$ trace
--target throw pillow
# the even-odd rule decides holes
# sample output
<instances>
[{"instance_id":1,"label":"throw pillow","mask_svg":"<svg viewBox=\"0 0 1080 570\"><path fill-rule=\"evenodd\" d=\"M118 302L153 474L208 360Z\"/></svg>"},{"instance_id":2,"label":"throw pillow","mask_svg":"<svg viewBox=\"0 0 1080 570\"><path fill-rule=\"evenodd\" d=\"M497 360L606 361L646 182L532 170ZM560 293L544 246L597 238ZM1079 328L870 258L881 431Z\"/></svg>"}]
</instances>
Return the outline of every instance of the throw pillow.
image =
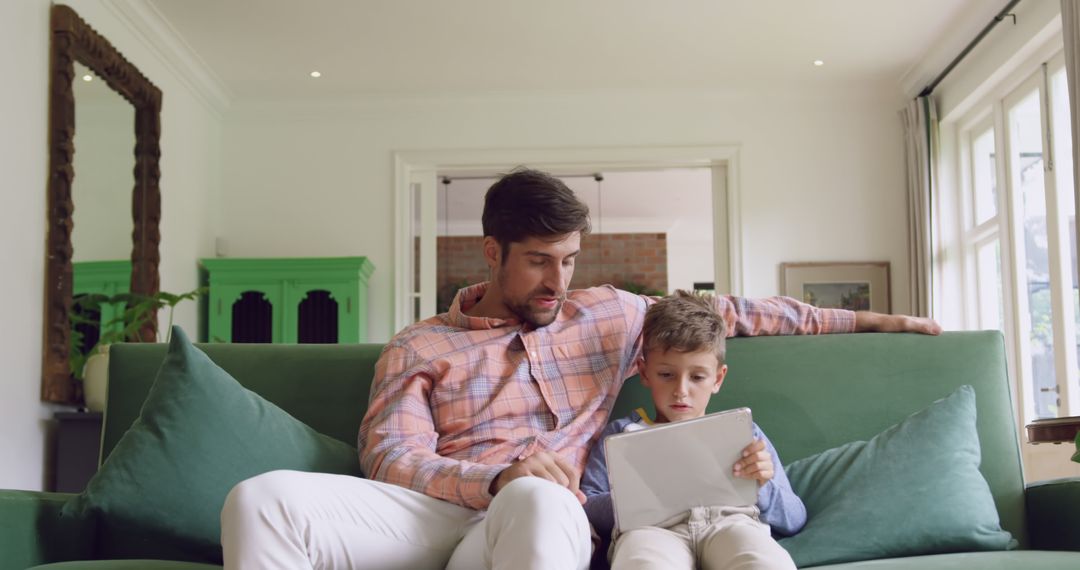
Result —
<instances>
[{"instance_id":1,"label":"throw pillow","mask_svg":"<svg viewBox=\"0 0 1080 570\"><path fill-rule=\"evenodd\" d=\"M220 512L228 492L238 482L270 470L285 469L361 476L356 449L319 433L255 393L246 389L189 342L180 327L173 328L168 352L139 415L84 491L65 504L64 515L97 517L99 556L107 558L158 558L221 563Z\"/></svg>"},{"instance_id":2,"label":"throw pillow","mask_svg":"<svg viewBox=\"0 0 1080 570\"><path fill-rule=\"evenodd\" d=\"M975 391L966 385L867 441L856 441L794 462L785 468L795 491L803 500L809 513L808 523L799 534L780 540L799 567L872 559L963 551L1002 550L1016 546L1010 534L1000 528L998 513L988 485L978 469L980 462L980 447L976 426Z\"/></svg>"}]
</instances>

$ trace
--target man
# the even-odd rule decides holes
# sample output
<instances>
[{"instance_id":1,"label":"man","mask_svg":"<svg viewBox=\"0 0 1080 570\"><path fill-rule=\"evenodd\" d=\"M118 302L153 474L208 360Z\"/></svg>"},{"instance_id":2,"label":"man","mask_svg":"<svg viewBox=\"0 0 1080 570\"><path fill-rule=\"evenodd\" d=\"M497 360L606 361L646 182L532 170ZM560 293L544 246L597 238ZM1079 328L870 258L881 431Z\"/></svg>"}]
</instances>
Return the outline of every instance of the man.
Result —
<instances>
[{"instance_id":1,"label":"man","mask_svg":"<svg viewBox=\"0 0 1080 570\"><path fill-rule=\"evenodd\" d=\"M242 482L229 494L222 516L225 565L229 568L586 568L592 547L579 481L591 445L605 424L623 381L636 373L644 314L654 299L607 287L569 291L582 236L589 231L588 210L561 181L538 171L520 169L496 181L485 196L483 252L492 280L460 290L449 312L405 328L387 344L376 367L369 408L359 431L360 462L369 480L326 474L275 471ZM728 335L803 334L861 331L907 331L937 334L941 328L929 319L815 308L785 297L755 300L715 296L715 307L728 326Z\"/></svg>"}]
</instances>

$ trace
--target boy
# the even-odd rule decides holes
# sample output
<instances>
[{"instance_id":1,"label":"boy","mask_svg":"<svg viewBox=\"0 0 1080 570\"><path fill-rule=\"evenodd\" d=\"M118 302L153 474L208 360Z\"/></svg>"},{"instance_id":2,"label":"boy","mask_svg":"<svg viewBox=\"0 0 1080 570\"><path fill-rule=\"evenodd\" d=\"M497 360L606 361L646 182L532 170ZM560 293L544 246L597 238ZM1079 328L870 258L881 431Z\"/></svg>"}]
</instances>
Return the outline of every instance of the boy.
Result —
<instances>
[{"instance_id":1,"label":"boy","mask_svg":"<svg viewBox=\"0 0 1080 570\"><path fill-rule=\"evenodd\" d=\"M754 442L747 446L733 469L733 476L757 480L759 487L757 506L743 508L719 506L697 508L658 525L615 534L611 554L612 568L795 568L791 558L771 537L770 527L781 535L797 533L807 521L804 503L794 494L772 445L755 424ZM673 296L662 299L649 308L644 321L642 359L639 368L643 385L651 391L657 417L651 421L640 408L635 415L609 422L590 454L580 487L588 498L585 508L590 521L601 536L610 536L614 524L603 441L609 434L644 429L650 425L702 417L711 396L719 390L725 376L725 323L705 298L679 290Z\"/></svg>"}]
</instances>

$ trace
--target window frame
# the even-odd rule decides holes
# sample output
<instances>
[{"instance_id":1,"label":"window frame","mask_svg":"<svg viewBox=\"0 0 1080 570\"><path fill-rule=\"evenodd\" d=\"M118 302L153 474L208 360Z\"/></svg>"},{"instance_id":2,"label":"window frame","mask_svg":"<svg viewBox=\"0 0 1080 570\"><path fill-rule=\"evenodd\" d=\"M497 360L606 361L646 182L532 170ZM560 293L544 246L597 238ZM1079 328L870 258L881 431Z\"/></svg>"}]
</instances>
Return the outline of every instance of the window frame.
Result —
<instances>
[{"instance_id":1,"label":"window frame","mask_svg":"<svg viewBox=\"0 0 1080 570\"><path fill-rule=\"evenodd\" d=\"M1036 419L1032 363L1031 322L1026 272L1013 269L1027 267L1024 245L1023 195L1019 185L1019 173L1010 153L1017 142L1009 124L1009 112L1034 91L1039 101L1041 145L1044 164L1043 191L1046 202L1048 252L1050 269L1051 303L1055 378L1060 396L1059 416L1080 414L1080 371L1077 366L1075 318L1072 304L1071 248L1067 213L1060 209L1055 154L1062 145L1071 146L1071 139L1063 142L1053 130L1052 77L1064 67L1064 52L1059 49L1052 55L1019 69L996 90L957 122L957 210L954 221L959 227L960 276L964 302L963 325L967 328L997 328L989 322L987 300L996 298L998 292L980 279L979 249L996 240L1000 249L1000 284L1003 301L1002 322L1019 427ZM977 225L974 142L989 129L993 131L997 195L997 213Z\"/></svg>"}]
</instances>

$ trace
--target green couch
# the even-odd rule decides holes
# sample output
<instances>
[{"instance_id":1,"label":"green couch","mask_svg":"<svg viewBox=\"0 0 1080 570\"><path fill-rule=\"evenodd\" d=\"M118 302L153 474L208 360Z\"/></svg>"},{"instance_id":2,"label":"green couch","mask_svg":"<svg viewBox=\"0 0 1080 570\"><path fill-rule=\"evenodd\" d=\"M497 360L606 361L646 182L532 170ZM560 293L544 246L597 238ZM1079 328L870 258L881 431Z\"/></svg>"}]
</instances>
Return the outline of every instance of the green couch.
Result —
<instances>
[{"instance_id":1,"label":"green couch","mask_svg":"<svg viewBox=\"0 0 1080 570\"><path fill-rule=\"evenodd\" d=\"M1019 541L1019 549L1005 552L969 552L839 564L827 568L943 568L1080 568L1080 478L1024 485L1002 338L995 332L945 333L939 337L878 334L733 339L729 344L730 375L711 407L719 409L748 405L787 463L848 442L871 437L966 383L974 387L977 398L977 426L982 452L981 471L989 484L1003 527ZM201 346L210 357L243 384L321 432L354 446L380 345L213 345ZM0 569L20 569L46 563L48 568L211 568L215 566L176 562L96 561L95 529L90 522L58 516L70 495L21 491L0 491ZM109 397L102 444L102 457L106 457L137 416L165 353L165 345L116 345L111 352ZM615 414L624 414L639 406L648 406L648 394L636 380L630 380L617 400Z\"/></svg>"}]
</instances>

